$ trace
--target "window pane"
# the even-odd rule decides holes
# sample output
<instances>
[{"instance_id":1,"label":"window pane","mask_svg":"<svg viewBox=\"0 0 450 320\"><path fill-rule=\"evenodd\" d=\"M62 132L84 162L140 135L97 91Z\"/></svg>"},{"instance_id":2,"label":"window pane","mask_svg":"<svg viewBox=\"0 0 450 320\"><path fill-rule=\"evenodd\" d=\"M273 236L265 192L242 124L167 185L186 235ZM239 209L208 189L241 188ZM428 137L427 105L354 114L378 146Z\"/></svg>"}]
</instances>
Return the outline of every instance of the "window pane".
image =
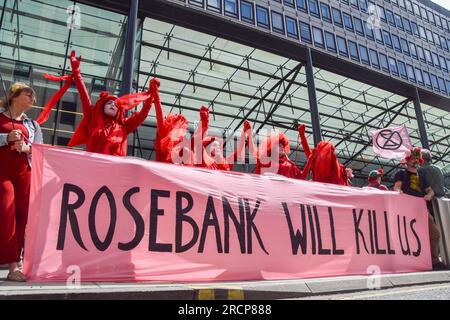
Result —
<instances>
[{"instance_id":1,"label":"window pane","mask_svg":"<svg viewBox=\"0 0 450 320\"><path fill-rule=\"evenodd\" d=\"M399 72L401 77L407 80L408 80L407 74L406 67L405 63L401 61L398 61Z\"/></svg>"},{"instance_id":2,"label":"window pane","mask_svg":"<svg viewBox=\"0 0 450 320\"><path fill-rule=\"evenodd\" d=\"M387 20L389 24L395 27L395 20L393 12L389 10L386 10L386 14Z\"/></svg>"},{"instance_id":3,"label":"window pane","mask_svg":"<svg viewBox=\"0 0 450 320\"><path fill-rule=\"evenodd\" d=\"M400 38L396 35L393 34L392 37L394 49L399 52L402 53L400 41Z\"/></svg>"},{"instance_id":4,"label":"window pane","mask_svg":"<svg viewBox=\"0 0 450 320\"><path fill-rule=\"evenodd\" d=\"M409 42L411 56L416 59L418 58L416 47L416 45L415 44L410 42L410 44Z\"/></svg>"},{"instance_id":5,"label":"window pane","mask_svg":"<svg viewBox=\"0 0 450 320\"><path fill-rule=\"evenodd\" d=\"M269 21L268 9L258 6L257 7L257 22L258 26L261 26L266 28L270 28Z\"/></svg>"},{"instance_id":6,"label":"window pane","mask_svg":"<svg viewBox=\"0 0 450 320\"><path fill-rule=\"evenodd\" d=\"M389 65L389 63L386 55L381 53L379 55L381 67L382 67L383 71L390 72Z\"/></svg>"},{"instance_id":7,"label":"window pane","mask_svg":"<svg viewBox=\"0 0 450 320\"><path fill-rule=\"evenodd\" d=\"M407 39L401 38L401 42L403 53L409 56L410 54L408 43L406 40Z\"/></svg>"},{"instance_id":8,"label":"window pane","mask_svg":"<svg viewBox=\"0 0 450 320\"><path fill-rule=\"evenodd\" d=\"M283 19L281 14L274 11L271 11L272 21L272 26L274 31L284 34L284 26Z\"/></svg>"},{"instance_id":9,"label":"window pane","mask_svg":"<svg viewBox=\"0 0 450 320\"><path fill-rule=\"evenodd\" d=\"M331 14L330 7L328 5L321 3L320 6L321 7L322 19L327 21L330 22L331 22Z\"/></svg>"},{"instance_id":10,"label":"window pane","mask_svg":"<svg viewBox=\"0 0 450 320\"><path fill-rule=\"evenodd\" d=\"M352 60L354 60L359 62L359 54L358 50L357 45L356 43L352 41L348 41L348 46L350 54L350 58L351 56Z\"/></svg>"},{"instance_id":11,"label":"window pane","mask_svg":"<svg viewBox=\"0 0 450 320\"><path fill-rule=\"evenodd\" d=\"M341 11L335 8L332 8L333 18L334 24L342 27L343 25Z\"/></svg>"},{"instance_id":12,"label":"window pane","mask_svg":"<svg viewBox=\"0 0 450 320\"><path fill-rule=\"evenodd\" d=\"M337 36L337 42L339 53L339 54L343 56L348 57L348 53L346 41L345 39L339 36Z\"/></svg>"},{"instance_id":13,"label":"window pane","mask_svg":"<svg viewBox=\"0 0 450 320\"><path fill-rule=\"evenodd\" d=\"M307 0L298 0L296 1L297 5L297 8L301 10L302 11L308 12L307 11Z\"/></svg>"},{"instance_id":14,"label":"window pane","mask_svg":"<svg viewBox=\"0 0 450 320\"><path fill-rule=\"evenodd\" d=\"M361 11L366 12L367 12L367 8L368 9L366 0L359 0L359 3Z\"/></svg>"},{"instance_id":15,"label":"window pane","mask_svg":"<svg viewBox=\"0 0 450 320\"><path fill-rule=\"evenodd\" d=\"M396 60L394 58L390 57L389 58L389 65L392 73L397 76L399 75L399 73Z\"/></svg>"},{"instance_id":16,"label":"window pane","mask_svg":"<svg viewBox=\"0 0 450 320\"><path fill-rule=\"evenodd\" d=\"M416 79L414 70L413 66L412 66L408 64L406 65L407 69L408 76L410 81L416 82Z\"/></svg>"},{"instance_id":17,"label":"window pane","mask_svg":"<svg viewBox=\"0 0 450 320\"><path fill-rule=\"evenodd\" d=\"M353 26L353 22L351 16L348 14L347 13L343 13L344 24L346 28L347 29L351 31L355 30L354 29Z\"/></svg>"},{"instance_id":18,"label":"window pane","mask_svg":"<svg viewBox=\"0 0 450 320\"><path fill-rule=\"evenodd\" d=\"M391 38L391 34L387 31L383 30L383 35L385 44L388 46L392 48L393 47Z\"/></svg>"},{"instance_id":19,"label":"window pane","mask_svg":"<svg viewBox=\"0 0 450 320\"><path fill-rule=\"evenodd\" d=\"M369 25L368 23L364 23L366 35L367 38L371 40L374 40L374 34L373 30Z\"/></svg>"},{"instance_id":20,"label":"window pane","mask_svg":"<svg viewBox=\"0 0 450 320\"><path fill-rule=\"evenodd\" d=\"M238 12L237 7L237 0L225 0L225 12L227 15L231 15L237 17Z\"/></svg>"},{"instance_id":21,"label":"window pane","mask_svg":"<svg viewBox=\"0 0 450 320\"><path fill-rule=\"evenodd\" d=\"M300 30L301 40L308 43L312 43L312 39L311 32L309 24L303 23L305 22L300 22Z\"/></svg>"},{"instance_id":22,"label":"window pane","mask_svg":"<svg viewBox=\"0 0 450 320\"><path fill-rule=\"evenodd\" d=\"M403 25L401 16L397 14L395 14L396 26L399 28L403 30Z\"/></svg>"},{"instance_id":23,"label":"window pane","mask_svg":"<svg viewBox=\"0 0 450 320\"><path fill-rule=\"evenodd\" d=\"M423 84L424 84L424 82L422 72L420 69L416 68L415 69L415 75L418 83Z\"/></svg>"},{"instance_id":24,"label":"window pane","mask_svg":"<svg viewBox=\"0 0 450 320\"><path fill-rule=\"evenodd\" d=\"M253 23L254 23L254 19L253 4L245 1L241 0L241 19L246 22Z\"/></svg>"},{"instance_id":25,"label":"window pane","mask_svg":"<svg viewBox=\"0 0 450 320\"><path fill-rule=\"evenodd\" d=\"M403 22L405 31L406 31L411 34L412 34L412 30L411 25L409 20L405 18L403 18Z\"/></svg>"},{"instance_id":26,"label":"window pane","mask_svg":"<svg viewBox=\"0 0 450 320\"><path fill-rule=\"evenodd\" d=\"M429 73L425 71L423 71L423 75L425 84L428 88L432 89L431 78Z\"/></svg>"},{"instance_id":27,"label":"window pane","mask_svg":"<svg viewBox=\"0 0 450 320\"><path fill-rule=\"evenodd\" d=\"M294 7L294 0L283 0L283 3L286 5L290 7Z\"/></svg>"},{"instance_id":28,"label":"window pane","mask_svg":"<svg viewBox=\"0 0 450 320\"><path fill-rule=\"evenodd\" d=\"M363 24L361 19L354 17L353 17L355 29L357 34L362 35L360 36L365 36Z\"/></svg>"},{"instance_id":29,"label":"window pane","mask_svg":"<svg viewBox=\"0 0 450 320\"><path fill-rule=\"evenodd\" d=\"M327 49L328 50L335 53L337 52L336 46L336 42L335 39L334 34L333 34L329 32L325 31L325 37Z\"/></svg>"},{"instance_id":30,"label":"window pane","mask_svg":"<svg viewBox=\"0 0 450 320\"><path fill-rule=\"evenodd\" d=\"M318 28L314 27L313 26L313 30L314 44L319 47L324 48L324 42L322 30Z\"/></svg>"},{"instance_id":31,"label":"window pane","mask_svg":"<svg viewBox=\"0 0 450 320\"><path fill-rule=\"evenodd\" d=\"M368 50L365 46L359 45L361 61L365 64L370 65L369 55L368 54Z\"/></svg>"},{"instance_id":32,"label":"window pane","mask_svg":"<svg viewBox=\"0 0 450 320\"><path fill-rule=\"evenodd\" d=\"M297 22L295 19L288 17L286 17L286 27L288 36L294 38L298 39L298 31Z\"/></svg>"},{"instance_id":33,"label":"window pane","mask_svg":"<svg viewBox=\"0 0 450 320\"><path fill-rule=\"evenodd\" d=\"M371 49L370 50L370 58L372 65L378 69L380 69L380 66L379 61L378 54L375 50Z\"/></svg>"},{"instance_id":34,"label":"window pane","mask_svg":"<svg viewBox=\"0 0 450 320\"><path fill-rule=\"evenodd\" d=\"M319 8L317 0L309 0L309 6L310 14L314 16L320 17Z\"/></svg>"},{"instance_id":35,"label":"window pane","mask_svg":"<svg viewBox=\"0 0 450 320\"><path fill-rule=\"evenodd\" d=\"M221 1L219 0L207 0L207 5L208 9L210 9L217 12L221 12Z\"/></svg>"},{"instance_id":36,"label":"window pane","mask_svg":"<svg viewBox=\"0 0 450 320\"><path fill-rule=\"evenodd\" d=\"M423 48L419 46L417 46L417 50L418 56L421 61L426 62L425 55Z\"/></svg>"}]
</instances>

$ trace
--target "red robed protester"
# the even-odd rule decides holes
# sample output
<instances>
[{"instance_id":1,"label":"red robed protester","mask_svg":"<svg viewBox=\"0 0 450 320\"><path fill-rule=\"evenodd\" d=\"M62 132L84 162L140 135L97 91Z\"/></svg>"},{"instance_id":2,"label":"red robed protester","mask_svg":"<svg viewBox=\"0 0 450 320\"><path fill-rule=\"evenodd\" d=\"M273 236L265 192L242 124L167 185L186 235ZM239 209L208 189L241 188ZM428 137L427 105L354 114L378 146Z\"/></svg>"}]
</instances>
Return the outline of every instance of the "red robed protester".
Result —
<instances>
[{"instance_id":1,"label":"red robed protester","mask_svg":"<svg viewBox=\"0 0 450 320\"><path fill-rule=\"evenodd\" d=\"M72 76L66 76L59 78L46 75L46 78L53 81L58 80L66 80L65 84L49 102L37 121L41 123L46 120L51 109L68 88L73 80L78 90L82 104L83 113L83 117L80 123L68 144L69 147L86 144L86 151L117 156L126 156L127 150L127 136L143 123L147 116L150 110L152 101L152 95L156 90L159 85L159 80L153 79L150 83L150 88L148 92L131 94L119 98L108 94L108 92L101 92L95 105L92 104L90 98L79 69L81 57L75 58L75 51L72 51L70 58L72 70ZM125 112L137 106L144 101L142 111L133 113L130 117L125 117Z\"/></svg>"},{"instance_id":2,"label":"red robed protester","mask_svg":"<svg viewBox=\"0 0 450 320\"><path fill-rule=\"evenodd\" d=\"M326 141L321 141L311 152L305 133L306 125L299 125L298 129L304 151L307 158L307 162L304 169L306 175L311 169L313 181L340 185L349 185L347 172L347 168L338 161L334 145L330 142Z\"/></svg>"},{"instance_id":3,"label":"red robed protester","mask_svg":"<svg viewBox=\"0 0 450 320\"><path fill-rule=\"evenodd\" d=\"M290 148L289 141L283 133L273 133L269 136L265 138L258 148L255 147L252 135L251 125L247 120L244 124L245 131L248 132L249 138L249 149L257 161L255 173L260 174L269 171L289 178L305 180L307 172L302 171L294 162L290 160L287 154L290 152ZM271 161L272 158L276 159L278 156L278 161ZM262 158L266 158L266 161Z\"/></svg>"},{"instance_id":4,"label":"red robed protester","mask_svg":"<svg viewBox=\"0 0 450 320\"><path fill-rule=\"evenodd\" d=\"M154 144L156 159L156 161L168 163L178 163L173 159L172 155L176 147L181 146L182 143L187 133L188 123L187 119L183 115L168 113L164 118L163 114L161 102L158 90L156 90L153 97L154 99L157 123L157 130ZM189 153L187 156L188 160L183 164L188 165L192 164L192 155L189 150L189 148L182 148L178 151Z\"/></svg>"},{"instance_id":5,"label":"red robed protester","mask_svg":"<svg viewBox=\"0 0 450 320\"><path fill-rule=\"evenodd\" d=\"M215 170L232 171L239 154L243 158L242 152L245 147L245 139L246 131L244 130L241 134L236 150L225 157L223 155L223 144L221 140L213 136L205 136L209 127L209 109L203 105L200 110L200 115L201 123L194 136L194 144L197 138L202 141L201 152L202 156L201 163L197 166ZM194 151L198 152L194 146Z\"/></svg>"}]
</instances>

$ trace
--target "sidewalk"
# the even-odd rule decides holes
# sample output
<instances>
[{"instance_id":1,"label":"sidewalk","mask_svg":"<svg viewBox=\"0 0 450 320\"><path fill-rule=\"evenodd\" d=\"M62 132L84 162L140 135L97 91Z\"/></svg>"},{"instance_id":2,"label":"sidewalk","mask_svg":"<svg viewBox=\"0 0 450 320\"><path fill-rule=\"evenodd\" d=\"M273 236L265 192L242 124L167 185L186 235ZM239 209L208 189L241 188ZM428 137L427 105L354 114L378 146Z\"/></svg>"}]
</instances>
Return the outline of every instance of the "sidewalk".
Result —
<instances>
[{"instance_id":1,"label":"sidewalk","mask_svg":"<svg viewBox=\"0 0 450 320\"><path fill-rule=\"evenodd\" d=\"M296 280L260 281L205 283L83 283L79 289L70 289L63 283L16 283L5 281L7 270L0 270L0 300L9 299L121 299L184 300L265 300L310 297L327 294L347 293L367 290L374 285L374 277L362 276L353 276ZM450 283L450 271L441 271L437 272L428 272L401 274L381 275L380 289L392 288L416 285L442 283Z\"/></svg>"}]
</instances>

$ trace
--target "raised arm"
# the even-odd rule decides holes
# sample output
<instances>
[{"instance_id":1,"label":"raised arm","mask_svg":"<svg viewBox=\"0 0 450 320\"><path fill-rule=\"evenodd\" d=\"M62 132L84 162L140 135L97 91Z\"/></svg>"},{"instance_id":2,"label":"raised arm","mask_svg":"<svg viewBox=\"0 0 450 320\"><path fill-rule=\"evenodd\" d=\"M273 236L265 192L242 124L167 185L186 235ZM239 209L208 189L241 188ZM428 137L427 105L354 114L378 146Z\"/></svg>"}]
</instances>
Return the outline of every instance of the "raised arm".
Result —
<instances>
[{"instance_id":1,"label":"raised arm","mask_svg":"<svg viewBox=\"0 0 450 320\"><path fill-rule=\"evenodd\" d=\"M134 131L135 130L144 122L148 115L152 105L153 99L153 95L145 101L141 110L139 111L134 112L130 117L126 119L125 124L126 129L128 134Z\"/></svg>"},{"instance_id":2,"label":"raised arm","mask_svg":"<svg viewBox=\"0 0 450 320\"><path fill-rule=\"evenodd\" d=\"M158 88L160 85L159 79L151 79L150 84L149 91L151 95L144 103L143 108L138 112L133 113L126 121L125 123L127 130L127 134L134 131L138 127L144 122L148 115L154 98L158 93Z\"/></svg>"},{"instance_id":3,"label":"raised arm","mask_svg":"<svg viewBox=\"0 0 450 320\"><path fill-rule=\"evenodd\" d=\"M86 87L80 72L79 68L82 57L80 56L76 58L74 49L70 54L70 59L72 71L72 75L79 94L82 105L83 115L86 117L90 117L92 110L92 103L90 98Z\"/></svg>"},{"instance_id":4,"label":"raised arm","mask_svg":"<svg viewBox=\"0 0 450 320\"><path fill-rule=\"evenodd\" d=\"M164 127L164 118L162 108L161 101L158 88L154 89L153 88L152 94L155 107L156 116L157 122L157 130L162 130ZM151 84L152 82L151 80L150 85L150 89L152 90Z\"/></svg>"},{"instance_id":5,"label":"raised arm","mask_svg":"<svg viewBox=\"0 0 450 320\"><path fill-rule=\"evenodd\" d=\"M226 161L231 164L231 163L235 163L235 162L240 154L241 156L244 149L245 149L245 145L246 139L247 134L245 128L246 130L245 124L244 126L244 130L241 134L237 147L234 152L229 154L226 158ZM245 154L244 157L240 157L242 158L240 159L245 158Z\"/></svg>"},{"instance_id":6,"label":"raised arm","mask_svg":"<svg viewBox=\"0 0 450 320\"><path fill-rule=\"evenodd\" d=\"M311 153L311 150L309 145L305 134L306 126L303 124L298 126L298 131L303 149L307 159L308 159Z\"/></svg>"},{"instance_id":7,"label":"raised arm","mask_svg":"<svg viewBox=\"0 0 450 320\"><path fill-rule=\"evenodd\" d=\"M258 160L259 158L259 154L258 150L255 146L253 137L253 133L251 125L249 121L247 119L244 123L244 133L245 131L247 138L248 136L248 145L249 151L253 156L254 158Z\"/></svg>"}]
</instances>

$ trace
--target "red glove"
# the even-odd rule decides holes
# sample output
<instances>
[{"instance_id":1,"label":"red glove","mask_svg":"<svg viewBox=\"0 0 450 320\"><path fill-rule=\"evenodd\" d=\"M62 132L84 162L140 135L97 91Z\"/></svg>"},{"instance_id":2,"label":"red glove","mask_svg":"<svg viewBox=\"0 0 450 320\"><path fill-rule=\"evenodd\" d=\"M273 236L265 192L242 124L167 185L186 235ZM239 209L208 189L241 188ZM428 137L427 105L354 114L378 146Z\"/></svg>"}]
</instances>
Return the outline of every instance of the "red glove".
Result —
<instances>
[{"instance_id":1,"label":"red glove","mask_svg":"<svg viewBox=\"0 0 450 320\"><path fill-rule=\"evenodd\" d=\"M158 91L159 86L160 88L160 83L159 79L155 78L151 79L150 82L149 91L153 94L157 93Z\"/></svg>"},{"instance_id":2,"label":"red glove","mask_svg":"<svg viewBox=\"0 0 450 320\"><path fill-rule=\"evenodd\" d=\"M209 109L207 107L203 106L200 109L200 117L202 121L208 121L209 119Z\"/></svg>"},{"instance_id":3,"label":"red glove","mask_svg":"<svg viewBox=\"0 0 450 320\"><path fill-rule=\"evenodd\" d=\"M298 126L298 132L300 135L304 135L306 130L306 126L303 124L302 124Z\"/></svg>"},{"instance_id":4,"label":"red glove","mask_svg":"<svg viewBox=\"0 0 450 320\"><path fill-rule=\"evenodd\" d=\"M72 50L70 55L70 59L72 71L73 74L76 75L80 73L80 72L79 68L82 57L81 54L77 59L76 57L75 50Z\"/></svg>"},{"instance_id":5,"label":"red glove","mask_svg":"<svg viewBox=\"0 0 450 320\"><path fill-rule=\"evenodd\" d=\"M247 120L245 120L244 123L244 132L246 132L252 128L251 125L251 123Z\"/></svg>"}]
</instances>

